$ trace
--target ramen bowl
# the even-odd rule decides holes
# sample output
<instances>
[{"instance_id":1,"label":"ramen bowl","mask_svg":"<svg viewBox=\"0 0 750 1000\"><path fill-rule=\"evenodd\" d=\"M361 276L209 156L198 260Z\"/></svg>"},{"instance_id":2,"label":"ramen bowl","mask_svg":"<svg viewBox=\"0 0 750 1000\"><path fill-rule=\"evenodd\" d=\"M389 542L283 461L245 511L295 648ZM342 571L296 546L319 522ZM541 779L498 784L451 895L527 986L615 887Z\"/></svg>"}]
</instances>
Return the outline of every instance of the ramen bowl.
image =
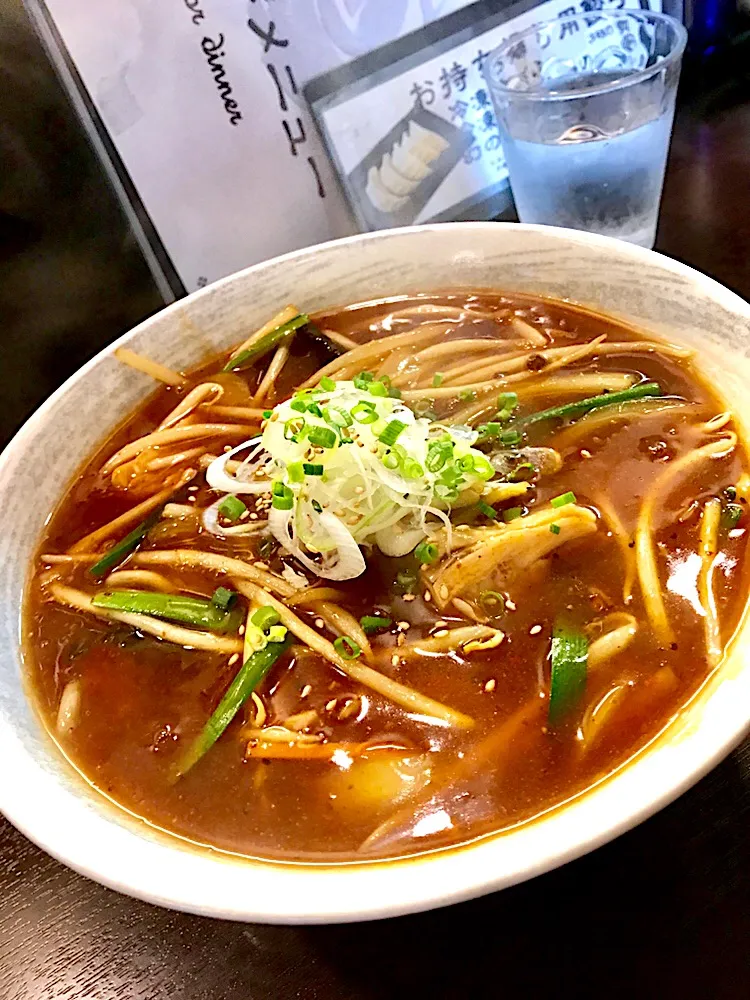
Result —
<instances>
[{"instance_id":1,"label":"ramen bowl","mask_svg":"<svg viewBox=\"0 0 750 1000\"><path fill-rule=\"evenodd\" d=\"M233 346L293 297L309 312L394 295L486 288L550 296L590 306L696 350L701 373L730 404L742 433L747 437L747 346L750 342L750 306L706 276L652 252L603 237L538 226L464 223L380 232L313 247L251 267L167 307L97 356L55 393L26 424L0 458L0 494L5 522L0 544L0 760L0 810L32 841L77 871L121 892L168 907L221 918L272 923L342 922L387 917L464 900L523 881L576 858L624 832L678 796L738 744L750 727L750 627L744 614L722 662L678 716L635 758L592 788L531 821L460 846L396 859L327 863L296 863L247 858L195 845L154 827L112 803L85 781L62 754L45 729L26 684L21 641L21 618L24 590L45 523L83 462L152 390L145 376L114 361L113 351L124 344L176 370L186 370Z\"/></svg>"}]
</instances>

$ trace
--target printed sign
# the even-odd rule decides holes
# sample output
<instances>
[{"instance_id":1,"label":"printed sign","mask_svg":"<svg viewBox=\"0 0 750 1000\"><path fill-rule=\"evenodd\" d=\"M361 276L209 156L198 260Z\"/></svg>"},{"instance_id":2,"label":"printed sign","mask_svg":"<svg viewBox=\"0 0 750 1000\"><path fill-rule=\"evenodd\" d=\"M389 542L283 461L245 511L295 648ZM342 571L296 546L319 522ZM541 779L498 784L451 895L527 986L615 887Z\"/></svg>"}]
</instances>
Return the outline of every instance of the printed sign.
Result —
<instances>
[{"instance_id":1,"label":"printed sign","mask_svg":"<svg viewBox=\"0 0 750 1000\"><path fill-rule=\"evenodd\" d=\"M509 202L499 139L480 73L481 57L518 24L564 11L565 0L520 0L294 0L25 0L100 155L166 298L181 295L264 258L357 231L440 218L489 218ZM574 9L596 10L636 0L581 0Z\"/></svg>"}]
</instances>

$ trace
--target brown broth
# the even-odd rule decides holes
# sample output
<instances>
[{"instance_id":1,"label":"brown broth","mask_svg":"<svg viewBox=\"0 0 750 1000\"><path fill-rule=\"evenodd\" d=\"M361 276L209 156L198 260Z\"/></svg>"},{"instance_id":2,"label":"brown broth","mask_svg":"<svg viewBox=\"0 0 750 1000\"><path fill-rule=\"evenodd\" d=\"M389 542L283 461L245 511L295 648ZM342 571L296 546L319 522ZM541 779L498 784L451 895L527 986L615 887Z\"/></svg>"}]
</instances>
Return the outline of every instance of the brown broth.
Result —
<instances>
[{"instance_id":1,"label":"brown broth","mask_svg":"<svg viewBox=\"0 0 750 1000\"><path fill-rule=\"evenodd\" d=\"M359 687L310 651L281 661L259 689L274 718L316 708L325 738L338 742L393 741L412 748L402 760L377 749L352 762L244 759L248 706L201 762L178 782L171 776L177 756L204 725L237 670L223 656L184 649L49 603L37 575L29 589L26 613L27 662L39 706L52 734L61 694L70 680L81 680L81 720L59 741L64 752L97 788L148 821L191 840L246 855L304 860L343 860L373 856L356 852L376 827L393 816L394 828L374 846L374 855L398 855L459 843L530 819L582 791L627 761L671 720L708 676L702 620L694 604L699 511L679 519L692 501L702 501L736 482L747 465L739 447L729 458L712 461L666 499L656 527L666 606L678 640L662 649L649 628L637 584L628 610L641 624L632 645L590 677L584 702L565 724L553 729L546 720L551 625L563 609L583 624L624 609L622 553L603 524L595 534L561 546L509 590L514 606L499 622L507 637L496 650L411 658L392 667L398 632L394 630L372 639L379 669L477 720L469 732L434 725ZM563 450L562 470L537 482L532 508L571 489L580 504L594 506L603 492L632 534L641 497L666 464L696 445L694 420L666 412L641 421L615 423ZM318 316L319 325L363 342L379 333L392 310L428 302L443 308L469 303L496 311L497 319L466 322L451 336L510 336L508 323L514 312L547 334L554 346L583 342L605 332L610 340L638 339L636 333L610 318L557 301L482 293L369 303ZM124 443L150 430L175 406L180 393L163 387L86 464L51 519L39 552L58 552L137 501L128 491L106 488L98 472L103 460ZM362 577L345 583L346 607L357 617L381 609L395 621L408 623L407 642L432 632L439 615L420 584L409 601L393 587L399 570L414 566L411 557L393 560L374 552ZM704 405L706 419L724 407L687 363L637 350L580 364L575 369L632 372L659 382L664 391ZM715 583L724 644L729 641L745 603L747 538L743 525L722 538ZM594 705L618 681L629 687L611 723L584 754L577 734L586 707ZM281 400L327 360L325 352L299 336L273 401ZM145 547L196 546L248 558L255 543L229 543L201 534L172 542L156 531ZM234 378L224 403L246 406L260 374L253 370L244 381ZM210 595L217 578L182 571L171 575L186 588ZM521 712L526 716L497 748L485 742ZM216 496L203 485L177 499L204 506ZM65 571L65 582L91 590L84 568ZM539 396L523 410L540 410L561 400ZM533 431L532 445L555 438L547 427ZM342 708L358 697L359 711L341 721ZM215 360L193 375L191 385L217 369ZM478 753L481 767L460 768ZM281 569L278 553L270 567ZM466 624L451 614L451 625Z\"/></svg>"}]
</instances>

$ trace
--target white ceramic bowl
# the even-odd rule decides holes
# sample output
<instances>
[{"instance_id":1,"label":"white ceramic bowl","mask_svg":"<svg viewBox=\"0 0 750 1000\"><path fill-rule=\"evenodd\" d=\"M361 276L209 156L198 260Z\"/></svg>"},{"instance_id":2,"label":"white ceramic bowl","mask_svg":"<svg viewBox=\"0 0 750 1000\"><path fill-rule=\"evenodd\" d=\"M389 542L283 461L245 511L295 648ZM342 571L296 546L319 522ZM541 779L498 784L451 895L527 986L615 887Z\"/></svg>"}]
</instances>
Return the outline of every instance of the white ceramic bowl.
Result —
<instances>
[{"instance_id":1,"label":"white ceramic bowl","mask_svg":"<svg viewBox=\"0 0 750 1000\"><path fill-rule=\"evenodd\" d=\"M94 792L58 753L26 695L19 643L19 620L24 585L45 520L82 462L95 447L153 388L149 379L113 360L112 348L124 343L176 369L188 368L241 339L292 298L309 311L388 295L480 287L542 293L593 305L698 348L711 377L741 415L750 408L743 398L745 354L750 343L750 306L719 284L679 263L615 240L547 227L470 223L396 230L336 241L259 264L180 301L144 323L88 363L31 418L0 458L0 508L3 512L0 569L0 809L26 835L58 859L101 883L151 902L217 917L266 922L333 922L392 916L462 900L519 882L564 863L617 836L672 800L710 769L741 740L750 725L750 630L745 619L723 664L672 726L646 751L617 774L542 819L464 847L405 860L327 866L257 862L194 848L152 829Z\"/></svg>"}]
</instances>

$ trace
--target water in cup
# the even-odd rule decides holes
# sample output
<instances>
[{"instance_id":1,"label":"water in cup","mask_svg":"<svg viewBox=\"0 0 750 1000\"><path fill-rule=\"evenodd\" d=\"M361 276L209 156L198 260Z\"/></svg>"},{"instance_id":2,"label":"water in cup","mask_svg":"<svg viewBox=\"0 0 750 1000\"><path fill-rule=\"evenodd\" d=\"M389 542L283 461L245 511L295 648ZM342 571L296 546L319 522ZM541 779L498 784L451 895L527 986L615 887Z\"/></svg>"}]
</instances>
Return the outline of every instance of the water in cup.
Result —
<instances>
[{"instance_id":1,"label":"water in cup","mask_svg":"<svg viewBox=\"0 0 750 1000\"><path fill-rule=\"evenodd\" d=\"M645 247L653 247L672 119L672 114L665 114L635 128L608 132L597 125L581 124L569 126L557 139L550 141L531 141L507 136L503 146L512 181L513 193L520 218L526 222L549 224L617 237Z\"/></svg>"},{"instance_id":2,"label":"water in cup","mask_svg":"<svg viewBox=\"0 0 750 1000\"><path fill-rule=\"evenodd\" d=\"M523 222L555 225L615 237L646 247L653 247L673 118L680 59L686 35L683 25L672 18L644 11L623 11L591 18L572 16L534 26L505 42L488 59L485 72L494 104L518 215Z\"/></svg>"}]
</instances>

